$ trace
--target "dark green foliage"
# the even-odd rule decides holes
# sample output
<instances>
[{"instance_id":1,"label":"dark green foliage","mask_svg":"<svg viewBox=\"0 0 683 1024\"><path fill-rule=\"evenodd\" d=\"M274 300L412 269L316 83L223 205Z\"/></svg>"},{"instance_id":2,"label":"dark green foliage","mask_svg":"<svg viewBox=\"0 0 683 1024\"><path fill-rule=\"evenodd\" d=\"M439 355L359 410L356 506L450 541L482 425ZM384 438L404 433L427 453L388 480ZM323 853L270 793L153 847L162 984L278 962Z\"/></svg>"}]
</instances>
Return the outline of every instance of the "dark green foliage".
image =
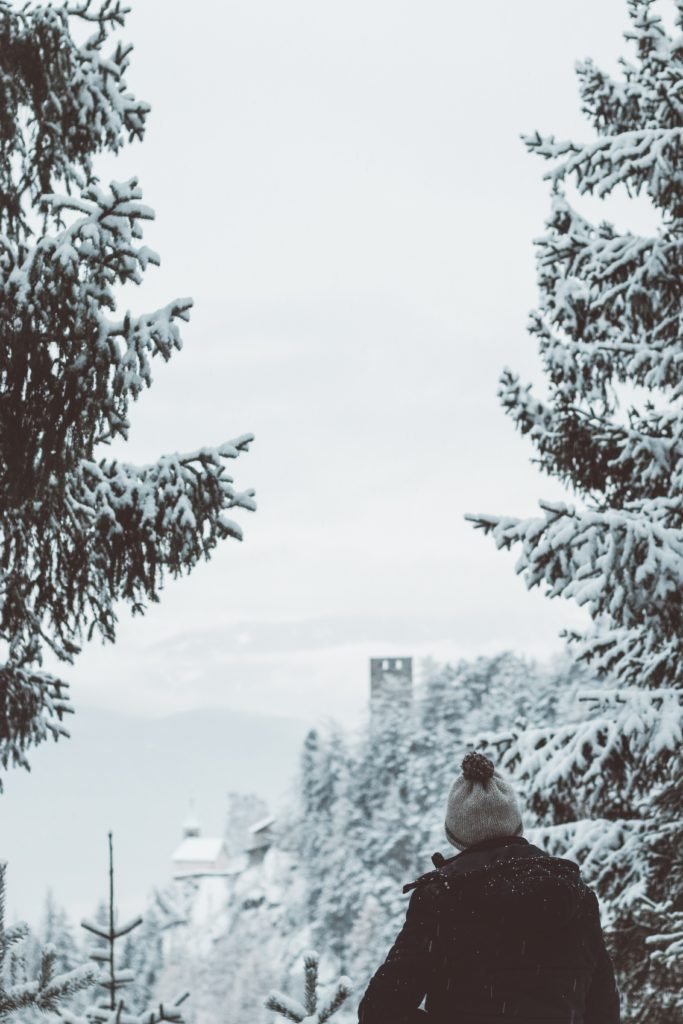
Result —
<instances>
[{"instance_id":1,"label":"dark green foliage","mask_svg":"<svg viewBox=\"0 0 683 1024\"><path fill-rule=\"evenodd\" d=\"M103 150L116 151L128 140L143 138L149 107L131 94L126 81L131 47L120 42L103 52L112 32L122 27L128 9L118 0L17 8L0 0L0 457L0 637L9 652L0 680L0 709L6 716L0 727L0 761L26 764L25 749L49 735L63 735L64 686L39 671L44 649L69 662L95 631L107 642L116 639L117 601L140 613L149 601L157 601L165 579L186 574L224 538L241 538L241 528L225 514L233 507L254 509L253 492L236 490L225 466L249 447L250 434L226 444L165 457L148 466L135 466L102 457L102 446L129 437L128 407L152 384L151 360L167 360L182 346L178 323L188 319L192 301L183 297L152 313L116 315L119 286L141 283L148 266L160 263L158 255L141 243L143 223L154 218L135 179L103 186L94 174L94 157ZM77 43L73 35L76 24L93 29L87 41Z\"/></svg>"},{"instance_id":2,"label":"dark green foliage","mask_svg":"<svg viewBox=\"0 0 683 1024\"><path fill-rule=\"evenodd\" d=\"M105 149L117 151L126 139L142 138L149 106L128 94L125 79L131 47L120 44L106 58L101 49L112 27L122 26L128 9L118 0L112 0L96 5L86 2L55 7L26 4L22 9L4 0L0 5L0 90L0 233L10 235L29 231L29 210L59 182L69 191L82 188L92 175L92 155ZM86 47L79 47L71 37L69 19L73 14L92 22L96 30Z\"/></svg>"}]
</instances>

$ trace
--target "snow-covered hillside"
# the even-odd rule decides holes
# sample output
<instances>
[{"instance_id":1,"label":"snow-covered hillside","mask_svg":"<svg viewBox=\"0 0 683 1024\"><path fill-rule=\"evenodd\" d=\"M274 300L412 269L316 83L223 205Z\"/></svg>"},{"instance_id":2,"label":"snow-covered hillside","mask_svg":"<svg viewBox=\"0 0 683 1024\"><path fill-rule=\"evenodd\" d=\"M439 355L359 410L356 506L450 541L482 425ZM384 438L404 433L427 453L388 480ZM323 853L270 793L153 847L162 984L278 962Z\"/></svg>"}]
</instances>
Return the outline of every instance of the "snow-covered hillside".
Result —
<instances>
[{"instance_id":1,"label":"snow-covered hillside","mask_svg":"<svg viewBox=\"0 0 683 1024\"><path fill-rule=\"evenodd\" d=\"M341 974L350 976L356 989L336 1019L342 1024L355 1020L355 1007L371 974L383 959L401 924L407 903L401 886L431 867L430 853L447 847L443 832L445 798L468 745L486 725L539 724L578 712L574 672L566 666L554 674L510 654L452 666L430 666L410 705L375 702L364 732L350 736L334 725L308 734L303 748L296 801L280 811L273 828L272 845L251 862L235 858L223 876L177 879L155 897L164 937L165 963L156 980L158 994L189 988L193 994L185 1012L190 1024L267 1024L275 1019L263 1006L265 996L275 987L296 998L301 990L302 954L312 946L321 953L321 981L331 987Z\"/></svg>"}]
</instances>

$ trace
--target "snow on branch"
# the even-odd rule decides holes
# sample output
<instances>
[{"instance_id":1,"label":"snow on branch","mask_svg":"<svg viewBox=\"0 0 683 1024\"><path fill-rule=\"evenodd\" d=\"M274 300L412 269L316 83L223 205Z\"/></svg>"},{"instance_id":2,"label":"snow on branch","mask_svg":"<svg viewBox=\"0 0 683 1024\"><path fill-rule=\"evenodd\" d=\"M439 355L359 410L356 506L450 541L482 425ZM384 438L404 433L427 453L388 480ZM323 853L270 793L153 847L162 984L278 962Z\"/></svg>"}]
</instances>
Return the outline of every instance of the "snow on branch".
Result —
<instances>
[{"instance_id":1,"label":"snow on branch","mask_svg":"<svg viewBox=\"0 0 683 1024\"><path fill-rule=\"evenodd\" d=\"M143 923L142 916L138 916L124 924L116 927L112 930L88 919L81 920L81 927L102 938L109 941L119 938L127 934Z\"/></svg>"},{"instance_id":2,"label":"snow on branch","mask_svg":"<svg viewBox=\"0 0 683 1024\"><path fill-rule=\"evenodd\" d=\"M337 984L333 994L323 1008L319 1011L318 1018L319 1024L324 1024L343 1006L353 989L351 981L347 978L341 978Z\"/></svg>"},{"instance_id":3,"label":"snow on branch","mask_svg":"<svg viewBox=\"0 0 683 1024\"><path fill-rule=\"evenodd\" d=\"M153 212L140 202L142 194L135 179L121 183L112 182L108 190L93 182L79 197L46 196L43 202L59 214L67 210L81 214L56 234L44 234L32 248L8 244L0 261L0 332L5 356L0 371L0 387L5 397L3 420L8 425L0 440L0 453L8 468L5 501L17 507L29 491L42 492L70 468L77 449L88 455L97 443L128 436L128 407L152 382L151 359L160 355L166 362L182 345L178 321L187 321L193 300L183 297L152 313L115 320L105 315L116 308L115 285L130 282L139 284L148 263L158 263L158 256L140 242L140 221L152 218ZM24 357L28 348L32 353L31 361Z\"/></svg>"},{"instance_id":4,"label":"snow on branch","mask_svg":"<svg viewBox=\"0 0 683 1024\"><path fill-rule=\"evenodd\" d=\"M206 447L185 455L178 454L163 456L154 464L142 467L116 462L82 462L79 489L72 492L70 502L74 515L84 514L97 533L102 543L108 546L115 566L120 559L127 563L129 556L119 543L122 538L129 544L132 535L137 534L140 546L155 544L155 560L175 574L186 571L201 557L206 556L218 540L228 536L241 540L243 534L239 525L224 515L224 511L237 507L253 511L256 507L253 490L238 491L231 476L225 472L225 459L233 459L249 448L254 435L245 435L217 448Z\"/></svg>"},{"instance_id":5,"label":"snow on branch","mask_svg":"<svg viewBox=\"0 0 683 1024\"><path fill-rule=\"evenodd\" d=\"M677 410L647 411L643 415L631 409L628 423L617 423L603 420L597 413L582 409L579 396L572 402L554 404L538 401L530 385L523 385L515 374L505 371L500 379L499 396L501 403L521 433L531 440L538 453L537 462L548 472L560 477L587 496L599 496L613 506L640 499L653 499L674 488L681 474L683 465L683 422ZM566 378L560 387L569 394L575 384ZM591 370L587 365L583 383ZM560 346L556 338L551 344Z\"/></svg>"},{"instance_id":6,"label":"snow on branch","mask_svg":"<svg viewBox=\"0 0 683 1024\"><path fill-rule=\"evenodd\" d=\"M170 1006L162 1003L154 1009L146 1011L142 1014L138 1014L127 1011L122 1000L114 1010L95 1006L88 1007L86 1018L62 1011L59 1016L64 1020L64 1024L183 1024L182 1012L178 1008L182 999Z\"/></svg>"},{"instance_id":7,"label":"snow on branch","mask_svg":"<svg viewBox=\"0 0 683 1024\"><path fill-rule=\"evenodd\" d=\"M670 931L651 934L646 937L645 942L650 949L653 962L659 962L667 968L673 970L678 968L683 958L683 913L679 912L672 914L667 906L663 905L658 908L663 918L668 916L671 927Z\"/></svg>"},{"instance_id":8,"label":"snow on branch","mask_svg":"<svg viewBox=\"0 0 683 1024\"><path fill-rule=\"evenodd\" d=\"M672 766L683 741L683 698L677 690L647 690L628 688L587 691L587 696L592 706L591 717L573 723L529 728L519 728L496 734L480 734L476 740L478 748L496 748L498 763L522 782L531 808L535 813L559 820L565 819L569 809L580 817L597 813L606 806L626 819L639 815L640 800L649 796L653 776L660 777Z\"/></svg>"},{"instance_id":9,"label":"snow on branch","mask_svg":"<svg viewBox=\"0 0 683 1024\"><path fill-rule=\"evenodd\" d=\"M669 127L680 123L683 118L683 103L680 97L681 90L680 49L680 38L669 36L661 18L653 9L652 3L630 2L628 6L632 27L624 33L626 39L636 44L637 58L636 63L622 59L620 63L624 76L618 81L597 67L592 60L579 61L577 66L583 110L600 136L615 131L624 132L635 129L643 125Z\"/></svg>"},{"instance_id":10,"label":"snow on branch","mask_svg":"<svg viewBox=\"0 0 683 1024\"><path fill-rule=\"evenodd\" d=\"M601 689L581 689L578 694L578 700L590 703L592 711L621 710L623 705L628 705L633 709L655 709L662 718L668 717L671 712L676 713L679 708L683 707L683 691L679 689L660 687L654 690L649 690L635 687L629 688L607 688Z\"/></svg>"},{"instance_id":11,"label":"snow on branch","mask_svg":"<svg viewBox=\"0 0 683 1024\"><path fill-rule=\"evenodd\" d=\"M0 862L0 1020L6 1020L23 1011L41 1011L45 1013L55 1013L61 1009L63 1001L91 986L94 981L95 973L91 967L84 966L59 975L54 972L58 953L53 945L48 944L39 949L40 960L36 977L28 977L26 965L20 956L15 958L20 970L8 970L8 953L15 945L28 937L28 927L23 923L5 928L6 865Z\"/></svg>"},{"instance_id":12,"label":"snow on branch","mask_svg":"<svg viewBox=\"0 0 683 1024\"><path fill-rule=\"evenodd\" d=\"M72 660L81 632L89 624L90 636L95 628L107 639L114 639L116 622L114 602L124 599L137 611L142 611L147 601L155 601L166 573L176 577L187 573L202 559L207 559L218 543L225 538L242 539L242 527L227 513L236 508L252 511L256 508L253 490L238 491L225 463L247 450L253 435L244 435L217 448L204 447L187 454L165 455L154 464L138 467L119 462L83 460L68 480L64 482L60 515L49 514L40 531L30 531L31 557L27 560L23 546L17 546L24 560L13 568L15 593L6 606L6 628L28 644L36 630L61 659ZM71 599L68 605L55 598L68 586ZM19 573L24 574L25 584L18 586ZM24 522L17 522L17 530L26 530Z\"/></svg>"},{"instance_id":13,"label":"snow on branch","mask_svg":"<svg viewBox=\"0 0 683 1024\"><path fill-rule=\"evenodd\" d=\"M583 398L602 397L603 381L632 379L646 388L680 387L680 374L666 357L678 344L683 244L675 232L664 231L661 237L641 237L628 233L620 234L606 221L595 227L578 214L560 191L553 198L545 234L535 240L541 309L531 315L530 332L538 336L542 359L554 384L571 385Z\"/></svg>"},{"instance_id":14,"label":"snow on branch","mask_svg":"<svg viewBox=\"0 0 683 1024\"><path fill-rule=\"evenodd\" d=\"M658 630L616 627L602 620L585 635L567 631L565 635L575 646L578 658L590 664L599 677L616 677L625 684L646 687L659 687L678 682L679 676L679 667L683 662L683 637L676 633L666 636Z\"/></svg>"},{"instance_id":15,"label":"snow on branch","mask_svg":"<svg viewBox=\"0 0 683 1024\"><path fill-rule=\"evenodd\" d=\"M3 0L0 6L0 78L3 82L3 136L6 140L0 158L0 233L7 229L27 239L33 233L27 208L59 183L68 192L82 188L92 176L92 155L104 149L118 151L125 139L142 138L150 106L129 93L125 78L132 46L118 42L108 56L101 50L112 28L122 26L129 9L117 0L60 6L26 4L20 8ZM97 25L97 33L80 46L71 35L70 18L85 20Z\"/></svg>"},{"instance_id":16,"label":"snow on branch","mask_svg":"<svg viewBox=\"0 0 683 1024\"><path fill-rule=\"evenodd\" d=\"M110 21L120 26L124 25L125 17L131 12L131 7L123 5L122 0L104 0L98 8L93 9L93 0L82 0L81 4L67 4L64 9L67 15L71 17L77 17L89 21L100 23Z\"/></svg>"},{"instance_id":17,"label":"snow on branch","mask_svg":"<svg viewBox=\"0 0 683 1024\"><path fill-rule=\"evenodd\" d=\"M572 860L580 866L583 875L590 884L602 892L609 891L618 878L619 906L613 906L611 910L605 905L605 922L609 928L613 916L626 906L632 906L641 900L647 887L645 848L648 837L648 823L638 820L610 820L598 817L552 825L535 826L526 830L525 834L530 841L555 856Z\"/></svg>"},{"instance_id":18,"label":"snow on branch","mask_svg":"<svg viewBox=\"0 0 683 1024\"><path fill-rule=\"evenodd\" d=\"M5 769L11 765L27 768L26 749L51 737L56 740L70 735L64 724L64 716L73 710L69 704L67 684L48 673L15 665L7 664L0 667L0 762Z\"/></svg>"},{"instance_id":19,"label":"snow on branch","mask_svg":"<svg viewBox=\"0 0 683 1024\"><path fill-rule=\"evenodd\" d=\"M302 1004L282 993L277 991L270 994L265 1001L265 1007L290 1021L300 1024L305 1018L306 1012Z\"/></svg>"},{"instance_id":20,"label":"snow on branch","mask_svg":"<svg viewBox=\"0 0 683 1024\"><path fill-rule=\"evenodd\" d=\"M297 1024L325 1024L341 1007L352 992L352 984L348 978L342 976L336 984L333 993L322 1008L318 1009L319 998L318 994L319 980L319 955L314 951L308 951L304 956L305 991L303 1004L278 991L272 992L265 1001L266 1008Z\"/></svg>"},{"instance_id":21,"label":"snow on branch","mask_svg":"<svg viewBox=\"0 0 683 1024\"><path fill-rule=\"evenodd\" d=\"M619 185L628 185L636 194L644 188L657 206L665 208L680 202L679 157L683 141L683 127L675 126L664 128L638 128L582 145L569 141L556 141L554 136L543 137L538 133L523 137L528 149L549 160L567 157L544 176L555 186L573 176L580 193L590 193L602 198L609 194Z\"/></svg>"},{"instance_id":22,"label":"snow on branch","mask_svg":"<svg viewBox=\"0 0 683 1024\"><path fill-rule=\"evenodd\" d=\"M545 517L525 519L485 515L470 515L465 517L486 533L492 535L498 548L510 548L517 543L522 547L516 571L524 576L529 589L544 583L549 597L562 596L587 606L593 618L607 612L615 623L628 629L638 624L646 624L648 629L662 632L669 629L673 618L683 620L680 596L683 591L683 503L662 498L642 502L628 508L602 510L588 509L580 511L564 503L540 502ZM677 526L667 525L667 520L677 521Z\"/></svg>"}]
</instances>

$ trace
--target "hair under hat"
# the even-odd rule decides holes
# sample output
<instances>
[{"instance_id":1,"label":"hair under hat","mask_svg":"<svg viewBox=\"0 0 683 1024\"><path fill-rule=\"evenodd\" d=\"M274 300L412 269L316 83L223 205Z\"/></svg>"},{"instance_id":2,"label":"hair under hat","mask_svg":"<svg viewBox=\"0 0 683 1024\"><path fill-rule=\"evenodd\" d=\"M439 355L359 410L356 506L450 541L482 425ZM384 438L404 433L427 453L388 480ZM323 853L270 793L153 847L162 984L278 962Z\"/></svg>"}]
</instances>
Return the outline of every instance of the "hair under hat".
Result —
<instances>
[{"instance_id":1,"label":"hair under hat","mask_svg":"<svg viewBox=\"0 0 683 1024\"><path fill-rule=\"evenodd\" d=\"M471 752L463 759L461 767L462 774L453 783L448 799L445 827L447 839L457 849L462 850L484 840L522 834L523 826L521 812L512 786L495 768L489 758L479 752Z\"/></svg>"}]
</instances>

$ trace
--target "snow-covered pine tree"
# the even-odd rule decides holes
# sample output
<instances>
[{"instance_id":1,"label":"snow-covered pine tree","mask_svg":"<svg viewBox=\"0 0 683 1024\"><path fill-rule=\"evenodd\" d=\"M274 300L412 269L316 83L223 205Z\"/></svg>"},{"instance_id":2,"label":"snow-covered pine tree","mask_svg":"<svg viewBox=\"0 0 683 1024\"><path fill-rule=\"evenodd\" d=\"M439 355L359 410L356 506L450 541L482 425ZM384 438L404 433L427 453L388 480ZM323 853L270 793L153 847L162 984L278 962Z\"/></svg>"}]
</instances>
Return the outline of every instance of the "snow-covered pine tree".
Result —
<instances>
[{"instance_id":1,"label":"snow-covered pine tree","mask_svg":"<svg viewBox=\"0 0 683 1024\"><path fill-rule=\"evenodd\" d=\"M96 972L89 966L80 966L59 975L56 970L58 952L54 945L48 944L41 948L38 968L36 976L27 971L27 962L20 947L29 935L27 925L19 924L9 927L5 926L5 903L6 865L0 862L0 1022L17 1020L16 1014L21 1012L24 1020L28 1020L32 1011L55 1012L62 1009L65 1002L92 985Z\"/></svg>"},{"instance_id":2,"label":"snow-covered pine tree","mask_svg":"<svg viewBox=\"0 0 683 1024\"><path fill-rule=\"evenodd\" d=\"M225 514L234 507L254 509L253 492L236 490L225 464L248 448L251 434L214 448L164 456L151 465L137 466L102 456L102 446L128 438L128 407L151 383L152 358L168 359L182 345L178 323L189 318L191 299L178 299L149 314L116 313L118 286L141 283L147 265L160 263L157 255L141 243L142 224L153 217L136 180L103 186L95 176L93 160L101 150L118 151L126 140L143 138L149 107L131 94L126 83L131 47L118 42L105 54L107 39L123 25L128 9L120 0L76 0L58 5L16 5L0 0L0 463L0 637L6 662L0 669L0 763L26 764L27 746L65 733L66 685L39 669L44 649L71 662L85 636L115 640L117 600L142 613L147 601L157 601L164 577L186 574L224 538L241 538L241 527ZM81 44L74 39L74 26L89 26L93 33Z\"/></svg>"},{"instance_id":3,"label":"snow-covered pine tree","mask_svg":"<svg viewBox=\"0 0 683 1024\"><path fill-rule=\"evenodd\" d=\"M114 883L113 838L109 832L109 896L107 905L99 908L96 920L85 920L81 922L82 927L97 938L97 944L89 956L102 968L95 979L98 987L104 989L105 995L101 1001L88 1007L83 1016L64 1011L60 1014L66 1024L150 1024L183 1024L183 1017L179 1007L189 995L186 991L171 1004L160 1003L153 1008L146 1007L141 1012L132 1012L122 993L137 980L132 969L121 962L117 945L119 940L128 936L144 922L140 916L120 925L116 919Z\"/></svg>"},{"instance_id":4,"label":"snow-covered pine tree","mask_svg":"<svg viewBox=\"0 0 683 1024\"><path fill-rule=\"evenodd\" d=\"M623 61L619 80L587 61L577 65L583 108L598 136L585 144L534 135L525 140L530 150L551 161L552 211L536 250L541 303L531 319L548 382L548 397L540 399L509 370L502 376L500 394L505 409L535 446L540 467L574 489L577 504L541 502L542 517L523 520L487 515L469 517L502 547L521 546L518 568L529 586L544 585L549 596L572 598L589 610L595 624L586 635L571 637L598 674L612 682L592 692L593 716L579 725L520 736L507 753L532 783L535 809L591 855L590 862L610 917L622 988L630 1018L661 1024L681 1020L683 981L680 953L683 927L683 852L680 841L683 650L683 421L681 288L683 283L683 0L675 0L676 35L667 32L653 0L629 0L629 40L635 44L635 61ZM644 238L605 222L593 225L572 206L564 186L573 182L580 193L604 198L621 186L630 194L646 194L661 218L657 234ZM571 827L561 823L590 818L601 819Z\"/></svg>"}]
</instances>

